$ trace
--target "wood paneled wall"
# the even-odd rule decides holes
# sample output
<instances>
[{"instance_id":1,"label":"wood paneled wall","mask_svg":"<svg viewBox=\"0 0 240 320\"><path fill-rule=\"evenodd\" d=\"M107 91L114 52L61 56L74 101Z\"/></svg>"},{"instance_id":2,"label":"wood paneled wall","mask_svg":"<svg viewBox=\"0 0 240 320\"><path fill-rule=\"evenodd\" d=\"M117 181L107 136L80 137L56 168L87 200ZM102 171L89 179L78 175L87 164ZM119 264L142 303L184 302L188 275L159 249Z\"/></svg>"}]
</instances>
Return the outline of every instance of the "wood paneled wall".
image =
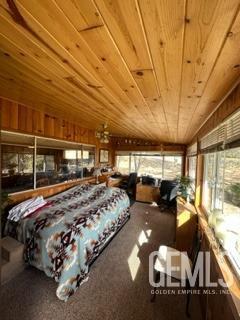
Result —
<instances>
[{"instance_id":1,"label":"wood paneled wall","mask_svg":"<svg viewBox=\"0 0 240 320\"><path fill-rule=\"evenodd\" d=\"M186 149L186 146L182 144L173 144L159 143L159 142L140 139L117 137L112 138L112 143L114 150L129 151L155 151L176 152L181 152L185 153Z\"/></svg>"},{"instance_id":2,"label":"wood paneled wall","mask_svg":"<svg viewBox=\"0 0 240 320\"><path fill-rule=\"evenodd\" d=\"M131 146L117 146L115 150L116 151L152 151L175 153L181 153L185 154L185 146L181 145L165 145L147 146L141 145L137 146L133 146L129 145Z\"/></svg>"},{"instance_id":3,"label":"wood paneled wall","mask_svg":"<svg viewBox=\"0 0 240 320\"><path fill-rule=\"evenodd\" d=\"M209 132L219 125L222 122L234 112L238 109L240 108L240 85L238 85L231 93L222 103L219 107L210 117L206 122L200 129L193 138L191 144L197 140L199 140Z\"/></svg>"},{"instance_id":4,"label":"wood paneled wall","mask_svg":"<svg viewBox=\"0 0 240 320\"><path fill-rule=\"evenodd\" d=\"M96 164L99 164L99 149L102 148L110 150L110 159L109 163L112 165L114 160L113 155L112 144L101 144L95 136L94 130L84 128L75 123L70 122L65 119L58 118L51 114L46 113L18 103L0 97L1 125L1 129L6 130L13 131L51 138L59 139L67 141L87 144L96 145Z\"/></svg>"},{"instance_id":5,"label":"wood paneled wall","mask_svg":"<svg viewBox=\"0 0 240 320\"><path fill-rule=\"evenodd\" d=\"M237 110L240 108L240 85L238 85L221 104L217 110L213 113L196 134L193 138L190 145L196 142L196 141L200 141L202 137L203 137L215 128L230 116ZM198 153L197 162L197 175L196 197L195 206L201 206L202 185L203 181L203 172L204 168L203 163L203 156ZM185 171L188 172L188 165Z\"/></svg>"}]
</instances>

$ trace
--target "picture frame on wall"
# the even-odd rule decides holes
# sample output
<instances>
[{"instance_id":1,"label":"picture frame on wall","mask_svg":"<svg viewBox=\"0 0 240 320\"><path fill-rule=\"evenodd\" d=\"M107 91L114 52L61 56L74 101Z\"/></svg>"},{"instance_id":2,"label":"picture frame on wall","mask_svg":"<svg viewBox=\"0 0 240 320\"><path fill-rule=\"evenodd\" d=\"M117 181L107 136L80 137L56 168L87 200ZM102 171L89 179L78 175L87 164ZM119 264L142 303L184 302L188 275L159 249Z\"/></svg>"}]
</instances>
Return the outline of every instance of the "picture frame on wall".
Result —
<instances>
[{"instance_id":1,"label":"picture frame on wall","mask_svg":"<svg viewBox=\"0 0 240 320\"><path fill-rule=\"evenodd\" d=\"M105 163L109 162L109 150L107 149L100 149L99 154L99 162L101 163Z\"/></svg>"}]
</instances>

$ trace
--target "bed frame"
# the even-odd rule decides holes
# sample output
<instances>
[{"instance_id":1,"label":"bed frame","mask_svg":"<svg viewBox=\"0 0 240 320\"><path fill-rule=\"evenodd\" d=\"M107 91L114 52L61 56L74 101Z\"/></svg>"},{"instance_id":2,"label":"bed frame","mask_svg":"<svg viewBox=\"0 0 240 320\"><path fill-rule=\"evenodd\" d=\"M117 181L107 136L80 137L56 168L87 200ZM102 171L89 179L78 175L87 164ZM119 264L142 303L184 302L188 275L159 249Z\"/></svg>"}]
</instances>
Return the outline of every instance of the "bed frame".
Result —
<instances>
[{"instance_id":1,"label":"bed frame","mask_svg":"<svg viewBox=\"0 0 240 320\"><path fill-rule=\"evenodd\" d=\"M99 251L97 255L93 258L90 260L89 265L89 269L91 266L99 256L110 243L115 237L123 227L130 219L131 216L129 215L125 220L123 223L117 230L114 234L102 247Z\"/></svg>"}]
</instances>

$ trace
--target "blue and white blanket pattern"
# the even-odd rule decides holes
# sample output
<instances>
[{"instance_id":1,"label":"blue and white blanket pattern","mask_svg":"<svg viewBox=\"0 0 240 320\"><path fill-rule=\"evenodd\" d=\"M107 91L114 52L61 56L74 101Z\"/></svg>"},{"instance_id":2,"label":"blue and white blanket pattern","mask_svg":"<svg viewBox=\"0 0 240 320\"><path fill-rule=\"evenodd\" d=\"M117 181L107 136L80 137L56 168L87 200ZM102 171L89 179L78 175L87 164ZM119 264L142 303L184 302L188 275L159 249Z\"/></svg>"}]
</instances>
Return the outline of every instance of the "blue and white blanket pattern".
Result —
<instances>
[{"instance_id":1,"label":"blue and white blanket pattern","mask_svg":"<svg viewBox=\"0 0 240 320\"><path fill-rule=\"evenodd\" d=\"M129 217L129 199L125 191L117 188L108 188L104 186L88 185L79 185L48 199L48 206L41 209L39 213L35 216L31 216L21 220L17 227L17 236L18 240L24 243L26 248L26 256L27 260L30 264L43 271L50 277L54 278L59 284L56 293L58 298L65 301L71 296L82 283L88 279L89 265L92 260L97 256L104 245L116 232Z\"/></svg>"}]
</instances>

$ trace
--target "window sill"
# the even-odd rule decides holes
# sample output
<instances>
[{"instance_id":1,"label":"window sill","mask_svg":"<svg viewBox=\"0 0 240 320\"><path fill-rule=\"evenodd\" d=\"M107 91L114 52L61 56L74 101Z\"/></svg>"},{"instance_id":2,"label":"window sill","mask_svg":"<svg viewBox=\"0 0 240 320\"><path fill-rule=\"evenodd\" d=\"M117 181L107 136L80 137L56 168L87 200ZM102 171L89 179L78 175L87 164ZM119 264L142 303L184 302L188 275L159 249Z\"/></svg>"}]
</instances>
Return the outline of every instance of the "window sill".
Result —
<instances>
[{"instance_id":1,"label":"window sill","mask_svg":"<svg viewBox=\"0 0 240 320\"><path fill-rule=\"evenodd\" d=\"M223 279L227 282L230 277L234 279L232 287L228 287L230 294L228 299L234 315L236 319L240 319L240 284L239 275L237 275L235 270L228 258L222 255L223 251L221 248L219 250L219 245L213 245L217 244L217 240L211 228L209 227L207 219L207 213L205 208L201 207L197 207L198 216L200 225L208 241L210 250L213 252L217 265Z\"/></svg>"},{"instance_id":2,"label":"window sill","mask_svg":"<svg viewBox=\"0 0 240 320\"><path fill-rule=\"evenodd\" d=\"M78 184L85 183L87 183L94 180L95 182L95 177L85 177L87 178L76 179L71 181L67 181L56 184L46 186L33 189L26 190L9 194L9 196L13 202L14 203L22 201L38 195L42 195L43 197L47 197L58 193Z\"/></svg>"}]
</instances>

